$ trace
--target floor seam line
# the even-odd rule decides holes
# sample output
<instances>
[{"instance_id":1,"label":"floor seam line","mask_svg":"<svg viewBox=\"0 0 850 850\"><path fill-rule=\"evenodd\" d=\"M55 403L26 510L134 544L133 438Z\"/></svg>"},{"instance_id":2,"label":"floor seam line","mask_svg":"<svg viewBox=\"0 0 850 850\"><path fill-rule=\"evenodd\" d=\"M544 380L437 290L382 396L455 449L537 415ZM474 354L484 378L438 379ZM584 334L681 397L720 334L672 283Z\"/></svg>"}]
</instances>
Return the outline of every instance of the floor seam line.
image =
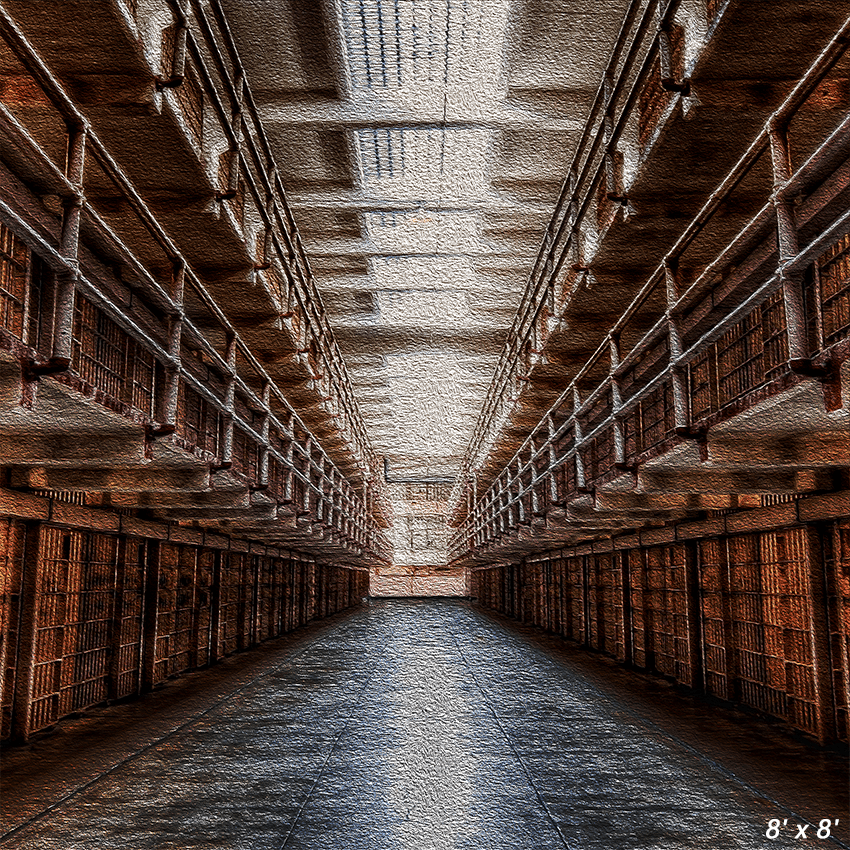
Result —
<instances>
[{"instance_id":1,"label":"floor seam line","mask_svg":"<svg viewBox=\"0 0 850 850\"><path fill-rule=\"evenodd\" d=\"M732 771L680 738L668 732L661 726L618 701L616 697L601 689L588 680L591 687L611 706L639 723L649 727L668 741L672 742L721 774L731 779L743 789L768 801L790 815L811 826L815 824L786 805L752 785ZM543 649L530 642L530 646L537 656L544 659L550 664L558 665ZM845 850L850 850L850 846L834 835L827 839ZM553 633L542 632L548 636ZM490 621L496 623L495 618Z\"/></svg>"},{"instance_id":2,"label":"floor seam line","mask_svg":"<svg viewBox=\"0 0 850 850\"><path fill-rule=\"evenodd\" d=\"M4 833L0 835L0 844L5 844L7 840L61 807L78 795L148 751L161 744L177 733L183 731L237 694L266 677L284 669L324 637L337 632L350 623L347 621L334 626L311 640L299 650L288 657L283 663L265 672L230 692L203 710L169 731L156 740L143 746L109 768L71 791L51 805Z\"/></svg>"},{"instance_id":3,"label":"floor seam line","mask_svg":"<svg viewBox=\"0 0 850 850\"><path fill-rule=\"evenodd\" d=\"M450 633L460 655L475 684L482 696L489 711L493 717L516 759L523 771L529 784L533 790L540 805L567 850L577 850L570 841L566 838L532 778L528 769L507 732L484 689L479 682L462 649L454 632Z\"/></svg>"},{"instance_id":4,"label":"floor seam line","mask_svg":"<svg viewBox=\"0 0 850 850\"><path fill-rule=\"evenodd\" d=\"M340 740L349 727L355 712L363 696L377 673L377 671L373 669L360 691L357 700L349 713L343 726L335 738L326 758L323 763L316 778L298 809L284 840L277 850L284 850L292 836L304 810L324 775L331 758L335 751ZM390 633L395 639L398 630L394 630Z\"/></svg>"}]
</instances>

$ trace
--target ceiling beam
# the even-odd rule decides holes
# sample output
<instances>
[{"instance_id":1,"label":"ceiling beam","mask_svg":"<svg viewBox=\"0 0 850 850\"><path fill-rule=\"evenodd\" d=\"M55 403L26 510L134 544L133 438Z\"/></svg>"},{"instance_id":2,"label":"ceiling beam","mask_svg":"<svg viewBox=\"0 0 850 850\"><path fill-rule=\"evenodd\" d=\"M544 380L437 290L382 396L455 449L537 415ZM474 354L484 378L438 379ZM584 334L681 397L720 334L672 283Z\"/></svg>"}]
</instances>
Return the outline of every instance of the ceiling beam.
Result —
<instances>
[{"instance_id":1,"label":"ceiling beam","mask_svg":"<svg viewBox=\"0 0 850 850\"><path fill-rule=\"evenodd\" d=\"M573 134L583 130L584 121L535 110L515 108L498 102L485 110L464 112L451 110L445 115L442 109L407 109L394 105L390 107L372 103L365 105L348 102L321 102L308 100L282 103L267 102L258 105L260 117L273 136L276 129L290 128L308 130L439 129L472 129Z\"/></svg>"}]
</instances>

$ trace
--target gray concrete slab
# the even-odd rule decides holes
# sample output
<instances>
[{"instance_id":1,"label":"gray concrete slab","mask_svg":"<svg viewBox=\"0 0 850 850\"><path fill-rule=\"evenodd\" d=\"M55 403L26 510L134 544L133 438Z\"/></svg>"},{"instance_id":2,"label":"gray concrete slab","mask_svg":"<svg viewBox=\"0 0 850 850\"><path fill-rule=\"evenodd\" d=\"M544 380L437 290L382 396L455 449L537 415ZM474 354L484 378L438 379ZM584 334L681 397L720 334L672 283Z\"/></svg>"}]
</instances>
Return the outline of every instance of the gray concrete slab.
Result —
<instances>
[{"instance_id":1,"label":"gray concrete slab","mask_svg":"<svg viewBox=\"0 0 850 850\"><path fill-rule=\"evenodd\" d=\"M401 850L567 848L574 850L676 850L701 847L728 850L799 846L796 824L814 821L807 838L812 841L821 818L839 819L838 840L816 839L818 846L848 846L842 760L727 711L711 708L531 630L519 628L457 600L384 600L170 685L171 689L79 722L65 734L8 754L3 802L8 824L19 824L2 842L3 847L39 850L232 848L236 850ZM771 817L789 821L774 842L764 837ZM124 750L115 728L124 713ZM105 730L102 746L92 737Z\"/></svg>"}]
</instances>

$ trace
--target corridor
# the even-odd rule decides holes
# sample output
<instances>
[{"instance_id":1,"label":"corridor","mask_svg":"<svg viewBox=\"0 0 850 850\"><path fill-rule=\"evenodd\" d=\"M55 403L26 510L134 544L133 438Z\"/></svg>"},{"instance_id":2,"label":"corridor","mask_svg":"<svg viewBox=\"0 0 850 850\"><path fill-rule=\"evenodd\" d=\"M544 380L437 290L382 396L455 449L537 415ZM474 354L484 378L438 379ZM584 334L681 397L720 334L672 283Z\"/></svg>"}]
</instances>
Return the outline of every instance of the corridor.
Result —
<instances>
[{"instance_id":1,"label":"corridor","mask_svg":"<svg viewBox=\"0 0 850 850\"><path fill-rule=\"evenodd\" d=\"M441 850L447 848L510 850L674 850L701 847L722 850L801 846L798 823L818 847L848 847L844 760L725 709L707 709L659 680L636 676L532 629L517 626L459 600L385 600L347 612L224 661L215 668L179 677L143 699L62 722L54 733L9 751L4 775L4 847L36 850L225 848L231 850ZM840 821L829 839L817 839L821 820ZM780 819L778 840L765 838L770 819Z\"/></svg>"}]
</instances>

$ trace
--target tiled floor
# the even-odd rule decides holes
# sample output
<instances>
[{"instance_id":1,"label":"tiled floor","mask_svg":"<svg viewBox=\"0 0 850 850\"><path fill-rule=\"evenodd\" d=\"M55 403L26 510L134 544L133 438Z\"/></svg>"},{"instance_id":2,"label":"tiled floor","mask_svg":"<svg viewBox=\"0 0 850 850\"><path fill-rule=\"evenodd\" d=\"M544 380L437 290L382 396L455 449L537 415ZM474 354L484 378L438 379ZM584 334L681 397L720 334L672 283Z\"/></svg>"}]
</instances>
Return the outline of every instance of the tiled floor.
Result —
<instances>
[{"instance_id":1,"label":"tiled floor","mask_svg":"<svg viewBox=\"0 0 850 850\"><path fill-rule=\"evenodd\" d=\"M513 627L462 602L399 600L380 602L182 680L134 704L112 708L66 726L28 750L11 750L4 773L7 834L2 846L32 850L238 848L242 850L484 850L632 850L739 849L849 846L842 760L727 712L709 710L656 682L626 672L531 630ZM815 837L820 819L839 817L838 841ZM765 836L769 819L789 820L776 841ZM804 840L794 837L805 818L816 821Z\"/></svg>"}]
</instances>

